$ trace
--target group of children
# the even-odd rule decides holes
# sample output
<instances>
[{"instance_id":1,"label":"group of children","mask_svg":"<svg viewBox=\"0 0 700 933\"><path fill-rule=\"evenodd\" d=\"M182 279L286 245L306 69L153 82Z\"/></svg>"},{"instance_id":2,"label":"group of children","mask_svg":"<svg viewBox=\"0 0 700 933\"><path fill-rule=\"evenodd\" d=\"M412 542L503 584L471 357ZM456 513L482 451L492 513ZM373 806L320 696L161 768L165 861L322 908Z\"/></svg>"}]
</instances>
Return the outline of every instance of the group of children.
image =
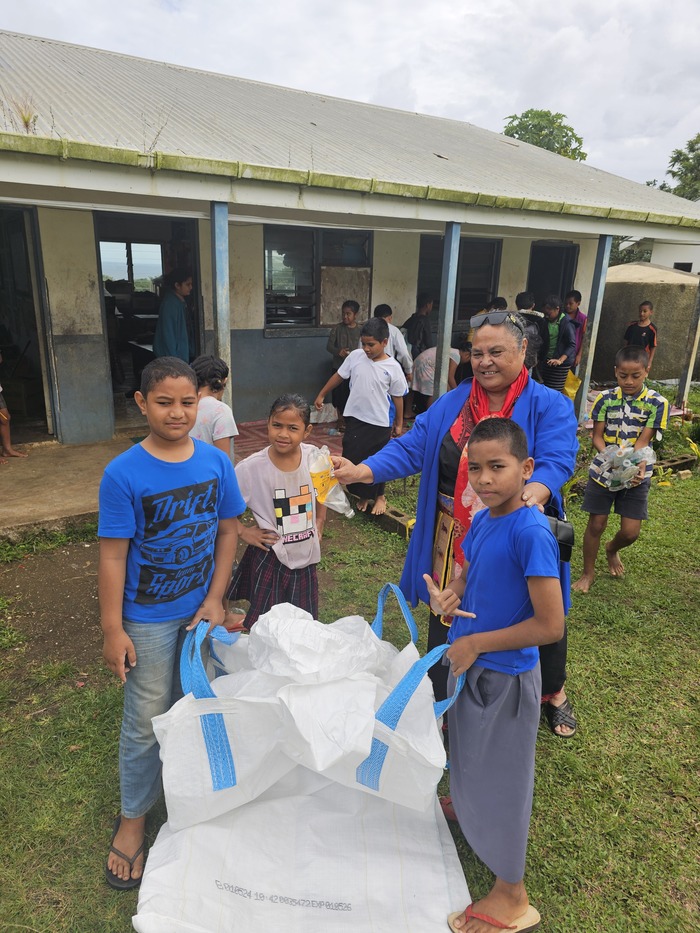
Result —
<instances>
[{"instance_id":1,"label":"group of children","mask_svg":"<svg viewBox=\"0 0 700 933\"><path fill-rule=\"evenodd\" d=\"M138 886L143 871L145 818L160 793L160 761L150 721L179 697L178 656L185 633L204 619L213 625L225 622L227 599L248 599L247 629L274 604L288 600L318 617L317 567L325 510L316 503L309 467L310 406L297 395L283 395L274 402L268 421L269 446L239 463L234 473L231 445L236 423L219 406L229 370L214 358L200 358L191 366L168 356L146 366L135 400L148 422L149 436L107 466L100 490L100 605L106 663L124 682L124 711L119 752L121 811L115 823L106 870L107 883L120 890ZM426 574L433 612L454 616L447 654L453 679L465 673L469 684L449 712L452 806L469 844L497 877L485 898L448 919L452 931L508 929L525 933L540 926L539 913L529 904L523 880L534 780L535 739L541 710L537 646L558 640L564 628L558 547L545 517L522 501L522 490L534 468L523 430L511 419L495 417L476 424L469 441L469 481L487 508L477 515L463 545L465 560L461 576L440 591ZM361 325L360 348L349 351L314 401L319 410L327 393L349 380L343 455L357 463L401 433L406 380L401 367L386 351L389 337L387 322L378 316ZM593 448L618 442L641 449L667 424L668 402L643 384L650 364L646 349L630 345L618 352L614 367L618 388L603 391L593 406ZM642 463L631 488L613 494L590 478L582 508L591 513L584 541L584 573L574 588L585 593L591 585L598 544L613 503L622 527L606 548L611 574L623 573L618 551L632 543L646 514L650 465ZM373 499L379 512L384 489L360 486L361 506ZM239 537L249 546L231 578ZM493 567L499 567L499 600L493 601ZM253 525L240 522L246 507L253 513Z\"/></svg>"}]
</instances>

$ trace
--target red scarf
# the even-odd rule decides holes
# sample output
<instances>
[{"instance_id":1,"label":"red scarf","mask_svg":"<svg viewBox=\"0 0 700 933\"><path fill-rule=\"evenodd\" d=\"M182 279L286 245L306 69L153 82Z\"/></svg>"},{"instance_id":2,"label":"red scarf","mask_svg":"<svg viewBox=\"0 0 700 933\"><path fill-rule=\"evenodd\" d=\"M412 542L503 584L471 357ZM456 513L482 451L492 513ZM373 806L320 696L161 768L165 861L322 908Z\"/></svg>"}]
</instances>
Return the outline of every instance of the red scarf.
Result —
<instances>
[{"instance_id":1,"label":"red scarf","mask_svg":"<svg viewBox=\"0 0 700 933\"><path fill-rule=\"evenodd\" d=\"M461 450L461 454L454 494L454 518L455 524L453 544L454 561L461 566L463 561L461 545L473 519L474 514L484 506L469 486L467 441L475 425L486 418L509 418L518 399L527 385L529 374L527 369L524 365L517 378L508 388L504 402L500 410L492 412L489 408L489 396L485 389L474 379L468 404L463 407L450 430L452 438Z\"/></svg>"}]
</instances>

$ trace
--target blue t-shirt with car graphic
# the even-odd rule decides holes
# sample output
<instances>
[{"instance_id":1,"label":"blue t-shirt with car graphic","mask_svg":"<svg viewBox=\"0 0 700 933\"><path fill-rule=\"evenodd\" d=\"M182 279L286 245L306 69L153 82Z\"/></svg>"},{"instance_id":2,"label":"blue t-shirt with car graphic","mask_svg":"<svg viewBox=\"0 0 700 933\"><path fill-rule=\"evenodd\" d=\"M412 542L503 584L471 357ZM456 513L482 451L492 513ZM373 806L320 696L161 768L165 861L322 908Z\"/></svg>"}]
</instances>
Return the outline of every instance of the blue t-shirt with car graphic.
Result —
<instances>
[{"instance_id":1,"label":"blue t-shirt with car graphic","mask_svg":"<svg viewBox=\"0 0 700 933\"><path fill-rule=\"evenodd\" d=\"M229 457L216 448L195 439L193 454L187 461L176 463L163 461L151 455L139 444L124 452L107 466L100 487L98 533L100 537L130 539L127 563L123 610L124 618L129 621L147 623L184 619L194 615L207 594L214 566L214 548L219 520L240 516L246 509Z\"/></svg>"}]
</instances>

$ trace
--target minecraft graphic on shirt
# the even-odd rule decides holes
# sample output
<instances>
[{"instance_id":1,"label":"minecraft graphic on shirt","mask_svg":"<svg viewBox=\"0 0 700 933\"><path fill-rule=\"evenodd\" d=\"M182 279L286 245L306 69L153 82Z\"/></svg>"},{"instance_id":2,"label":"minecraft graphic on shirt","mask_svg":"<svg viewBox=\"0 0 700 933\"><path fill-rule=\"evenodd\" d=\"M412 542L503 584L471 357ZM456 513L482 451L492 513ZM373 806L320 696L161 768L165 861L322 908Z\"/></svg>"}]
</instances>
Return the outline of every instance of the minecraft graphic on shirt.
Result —
<instances>
[{"instance_id":1,"label":"minecraft graphic on shirt","mask_svg":"<svg viewBox=\"0 0 700 933\"><path fill-rule=\"evenodd\" d=\"M313 506L313 493L310 485L302 485L297 495L287 496L286 489L276 489L273 500L278 532L285 543L291 543L306 540L314 535Z\"/></svg>"}]
</instances>

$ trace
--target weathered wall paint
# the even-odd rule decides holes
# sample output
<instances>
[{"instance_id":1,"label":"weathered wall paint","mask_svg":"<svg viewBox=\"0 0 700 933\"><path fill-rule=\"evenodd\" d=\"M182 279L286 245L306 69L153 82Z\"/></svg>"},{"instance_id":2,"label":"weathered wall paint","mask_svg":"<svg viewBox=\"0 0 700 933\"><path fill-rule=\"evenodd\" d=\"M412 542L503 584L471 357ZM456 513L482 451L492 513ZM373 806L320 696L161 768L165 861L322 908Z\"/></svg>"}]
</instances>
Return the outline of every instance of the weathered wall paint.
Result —
<instances>
[{"instance_id":1,"label":"weathered wall paint","mask_svg":"<svg viewBox=\"0 0 700 933\"><path fill-rule=\"evenodd\" d=\"M99 291L98 266L93 215L87 212L40 208L37 213L47 290L49 323L53 336L56 390L56 433L61 443L74 444L96 442L112 438L114 431L114 410L106 335L103 330L102 306Z\"/></svg>"},{"instance_id":2,"label":"weathered wall paint","mask_svg":"<svg viewBox=\"0 0 700 933\"><path fill-rule=\"evenodd\" d=\"M372 309L379 303L389 304L394 311L393 322L398 327L414 312L417 292L420 235L410 233L377 231L374 235L371 304Z\"/></svg>"},{"instance_id":3,"label":"weathered wall paint","mask_svg":"<svg viewBox=\"0 0 700 933\"><path fill-rule=\"evenodd\" d=\"M54 334L63 335L90 334L102 334L102 314L99 290L98 265L93 217L89 212L39 208L38 216L45 274Z\"/></svg>"},{"instance_id":4,"label":"weathered wall paint","mask_svg":"<svg viewBox=\"0 0 700 933\"><path fill-rule=\"evenodd\" d=\"M264 250L263 225L243 225L229 224L229 235L230 279L231 287L231 323L234 330L264 327L265 303L264 270Z\"/></svg>"}]
</instances>

